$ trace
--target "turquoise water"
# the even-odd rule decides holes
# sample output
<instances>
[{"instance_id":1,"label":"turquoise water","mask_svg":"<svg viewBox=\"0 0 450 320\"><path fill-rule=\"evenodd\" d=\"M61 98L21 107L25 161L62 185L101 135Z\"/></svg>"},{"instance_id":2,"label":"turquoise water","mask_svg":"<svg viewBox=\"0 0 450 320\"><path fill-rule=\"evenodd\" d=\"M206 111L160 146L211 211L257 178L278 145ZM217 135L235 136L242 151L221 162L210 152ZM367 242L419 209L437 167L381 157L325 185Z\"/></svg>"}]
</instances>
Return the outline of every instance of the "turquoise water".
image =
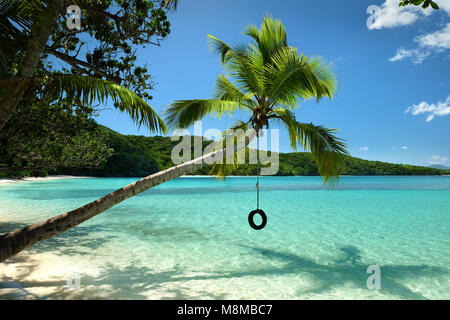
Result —
<instances>
[{"instance_id":1,"label":"turquoise water","mask_svg":"<svg viewBox=\"0 0 450 320\"><path fill-rule=\"evenodd\" d=\"M221 181L205 177L179 178L136 196L67 232L30 248L9 264L17 266L23 274L30 274L39 264L26 259L38 259L47 263L31 281L22 281L29 292L40 286L51 285L54 291L40 296L44 298L181 299L450 299L450 177L384 177L341 177L338 187L332 190L323 187L319 177L261 177L261 206L269 217L267 227L260 231L251 230L247 221L248 213L256 207L255 178L233 177ZM93 178L25 182L0 186L0 233L54 216L82 205L136 180L129 178ZM371 265L380 266L381 289L367 289L367 268ZM80 287L67 289L65 279L70 272L80 275ZM6 274L3 281L21 281L20 277Z\"/></svg>"}]
</instances>

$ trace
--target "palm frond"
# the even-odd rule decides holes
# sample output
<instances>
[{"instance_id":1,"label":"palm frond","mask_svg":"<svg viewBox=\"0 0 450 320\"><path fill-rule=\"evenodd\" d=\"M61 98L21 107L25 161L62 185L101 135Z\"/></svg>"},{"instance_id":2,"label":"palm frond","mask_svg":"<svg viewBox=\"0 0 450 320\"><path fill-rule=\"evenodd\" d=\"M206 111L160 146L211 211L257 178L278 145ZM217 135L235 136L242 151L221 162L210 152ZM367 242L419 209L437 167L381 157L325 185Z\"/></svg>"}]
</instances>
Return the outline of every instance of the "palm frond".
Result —
<instances>
[{"instance_id":1,"label":"palm frond","mask_svg":"<svg viewBox=\"0 0 450 320\"><path fill-rule=\"evenodd\" d=\"M251 45L249 46L236 46L225 63L225 68L228 75L235 81L238 86L247 92L252 92L256 98L264 95L266 80L266 74L265 74L263 57L256 47Z\"/></svg>"},{"instance_id":2,"label":"palm frond","mask_svg":"<svg viewBox=\"0 0 450 320\"><path fill-rule=\"evenodd\" d=\"M316 95L317 101L322 97L327 97L332 99L337 87L337 83L336 76L330 64L326 63L324 59L320 57L313 57L308 59L307 63L310 67L313 73L317 78L319 87L317 91L316 90Z\"/></svg>"},{"instance_id":3,"label":"palm frond","mask_svg":"<svg viewBox=\"0 0 450 320\"><path fill-rule=\"evenodd\" d=\"M0 0L0 37L5 38L12 37L16 35L21 34L23 30L30 30L34 22L33 14L40 14L43 8L43 2L39 0L31 0L27 1L17 0Z\"/></svg>"},{"instance_id":4,"label":"palm frond","mask_svg":"<svg viewBox=\"0 0 450 320\"><path fill-rule=\"evenodd\" d=\"M50 77L47 91L55 98L61 99L65 98L68 101L74 102L81 101L83 104L90 105L95 101L105 103L109 97L120 111L127 113L138 126L144 125L153 131L157 131L166 132L166 127L164 122L148 103L132 91L113 82L92 77L75 75L63 74L56 73Z\"/></svg>"},{"instance_id":5,"label":"palm frond","mask_svg":"<svg viewBox=\"0 0 450 320\"><path fill-rule=\"evenodd\" d=\"M200 120L208 114L215 117L220 118L224 112L230 113L242 108L239 102L231 100L203 99L195 99L193 100L178 100L169 105L164 112L168 124L177 128L186 128L194 124L194 122Z\"/></svg>"},{"instance_id":6,"label":"palm frond","mask_svg":"<svg viewBox=\"0 0 450 320\"><path fill-rule=\"evenodd\" d=\"M338 166L340 155L348 155L347 147L343 139L339 138L335 135L336 129L329 129L322 126L316 126L311 123L308 124L296 122L294 114L289 110L284 108L278 108L274 110L274 118L280 120L287 128L289 132L291 146L295 151L298 145L304 149L309 150L318 167L319 172L322 176L325 183L329 182L332 183L336 182L339 176Z\"/></svg>"},{"instance_id":7,"label":"palm frond","mask_svg":"<svg viewBox=\"0 0 450 320\"><path fill-rule=\"evenodd\" d=\"M336 137L334 133L338 131L337 129L329 129L322 126L316 126L312 124L298 123L297 129L299 140L299 144L305 149L310 149L313 158L318 166L319 172L323 178L325 183L330 182L332 184L338 180L339 176L339 155L348 155L345 142L340 138Z\"/></svg>"},{"instance_id":8,"label":"palm frond","mask_svg":"<svg viewBox=\"0 0 450 320\"><path fill-rule=\"evenodd\" d=\"M42 27L54 24L58 20L59 16L65 14L64 10L65 6L76 5L81 6L82 0L0 0L0 50L2 54L0 57L0 66L3 79L10 73L9 69L4 67L6 63L6 58L14 55L21 51L24 51L28 48L37 45L35 44L44 45L47 39L41 39L42 31Z\"/></svg>"},{"instance_id":9,"label":"palm frond","mask_svg":"<svg viewBox=\"0 0 450 320\"><path fill-rule=\"evenodd\" d=\"M283 25L280 20L274 19L269 16L265 16L259 31L255 25L248 26L244 33L244 34L248 35L254 39L257 45L258 49L261 53L265 64L269 63L272 56L281 48L287 46L287 36L286 31Z\"/></svg>"},{"instance_id":10,"label":"palm frond","mask_svg":"<svg viewBox=\"0 0 450 320\"><path fill-rule=\"evenodd\" d=\"M216 87L215 91L214 98L220 100L227 100L234 101L238 102L247 107L251 109L255 106L255 102L252 99L254 93L245 94L239 89L235 86L223 75L219 75L216 83Z\"/></svg>"},{"instance_id":11,"label":"palm frond","mask_svg":"<svg viewBox=\"0 0 450 320\"><path fill-rule=\"evenodd\" d=\"M27 42L27 35L29 34L34 21L33 16L29 13L34 11L34 12L38 17L40 12L40 7L35 8L37 3L41 1L30 1L26 3L24 1L14 0L2 0L0 3L0 49L1 53L0 58L0 63L2 79L5 79L8 73L7 61L6 57L9 55L13 55L24 48Z\"/></svg>"},{"instance_id":12,"label":"palm frond","mask_svg":"<svg viewBox=\"0 0 450 320\"><path fill-rule=\"evenodd\" d=\"M295 114L290 110L282 107L279 107L272 110L272 114L268 116L272 119L280 121L288 130L290 140L290 144L291 148L295 151L297 150L298 141L297 126L297 122L295 118Z\"/></svg>"},{"instance_id":13,"label":"palm frond","mask_svg":"<svg viewBox=\"0 0 450 320\"><path fill-rule=\"evenodd\" d=\"M163 5L166 9L173 10L173 11L177 10L178 4L178 0L163 0Z\"/></svg>"},{"instance_id":14,"label":"palm frond","mask_svg":"<svg viewBox=\"0 0 450 320\"><path fill-rule=\"evenodd\" d=\"M336 83L334 76L329 67L319 58L311 58L303 56L303 54L299 55L297 50L289 47L279 49L277 53L272 58L273 64L265 66L269 75L270 83L268 86L268 94L271 104L280 103L292 107L296 107L300 99L306 100L314 97L318 101L323 97L331 98L334 92Z\"/></svg>"},{"instance_id":15,"label":"palm frond","mask_svg":"<svg viewBox=\"0 0 450 320\"><path fill-rule=\"evenodd\" d=\"M257 92L261 93L263 90L264 75L262 66L264 64L262 56L258 49L254 46L240 45L231 47L222 41L211 35L208 35L210 46L214 53L219 54L221 62L224 65L225 69L230 76L236 80L236 83L248 92Z\"/></svg>"},{"instance_id":16,"label":"palm frond","mask_svg":"<svg viewBox=\"0 0 450 320\"><path fill-rule=\"evenodd\" d=\"M227 62L231 57L233 53L233 49L225 43L217 38L213 36L208 34L209 42L210 47L213 52L220 56L221 63L223 64Z\"/></svg>"}]
</instances>

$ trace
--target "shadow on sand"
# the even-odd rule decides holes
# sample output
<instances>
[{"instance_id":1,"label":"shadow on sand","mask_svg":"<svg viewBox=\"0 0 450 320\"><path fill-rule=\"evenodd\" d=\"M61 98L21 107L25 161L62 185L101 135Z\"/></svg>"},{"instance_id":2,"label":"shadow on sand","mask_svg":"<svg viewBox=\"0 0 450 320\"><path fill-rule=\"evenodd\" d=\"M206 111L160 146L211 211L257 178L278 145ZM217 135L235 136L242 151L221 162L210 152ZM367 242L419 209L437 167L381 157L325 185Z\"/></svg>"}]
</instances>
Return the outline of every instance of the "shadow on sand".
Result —
<instances>
[{"instance_id":1,"label":"shadow on sand","mask_svg":"<svg viewBox=\"0 0 450 320\"><path fill-rule=\"evenodd\" d=\"M50 251L59 255L68 255L88 253L92 250L96 249L104 243L116 238L116 236L108 235L106 234L111 234L110 229L103 226L97 223L97 224L80 225L45 241L39 242L32 247L40 252L45 251ZM30 224L20 223L9 223L0 223L0 234L6 233L14 230L28 226ZM102 237L94 237L89 235L94 235L99 232L103 232Z\"/></svg>"},{"instance_id":2,"label":"shadow on sand","mask_svg":"<svg viewBox=\"0 0 450 320\"><path fill-rule=\"evenodd\" d=\"M14 283L20 283L24 294L29 293L28 288L52 286L56 289L46 296L27 295L27 298L44 299L62 299L66 298L87 299L147 299L155 289L165 294L162 299L228 299L225 293L219 295L209 292L207 288L202 291L193 292L184 286L170 285L175 282L230 279L246 277L267 277L289 275L304 275L312 279L313 287L303 288L298 288L298 296L323 294L338 289L344 285L367 290L366 281L369 276L366 272L368 264L363 262L359 249L354 246L348 245L340 248L336 259L324 264L320 264L312 260L292 253L257 247L243 246L249 254L261 255L267 259L267 267L263 266L257 270L241 269L230 271L221 271L213 274L186 276L182 267L178 266L169 271L159 272L147 267L139 267L132 265L121 267L107 265L102 269L99 277L83 276L81 288L77 291L69 292L64 281L28 281L27 276L37 265L33 264L32 259L27 257L13 258L9 263L27 262L28 272L20 274L19 278L13 279ZM414 291L401 283L407 279L416 279L426 277L437 277L448 274L449 270L440 267L425 265L381 265L381 295L386 294L397 299L427 299L420 293ZM0 282L0 289L7 287L12 279ZM0 294L0 299L8 299L17 297ZM282 266L271 266L275 263Z\"/></svg>"}]
</instances>

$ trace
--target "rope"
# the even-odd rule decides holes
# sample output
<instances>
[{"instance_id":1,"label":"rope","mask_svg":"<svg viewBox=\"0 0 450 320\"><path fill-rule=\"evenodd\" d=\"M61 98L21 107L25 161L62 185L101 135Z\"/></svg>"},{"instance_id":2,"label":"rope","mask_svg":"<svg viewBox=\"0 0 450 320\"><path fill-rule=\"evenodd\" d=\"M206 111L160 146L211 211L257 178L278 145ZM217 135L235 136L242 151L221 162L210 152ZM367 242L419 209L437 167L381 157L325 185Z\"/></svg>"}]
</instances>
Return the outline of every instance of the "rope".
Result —
<instances>
[{"instance_id":1,"label":"rope","mask_svg":"<svg viewBox=\"0 0 450 320\"><path fill-rule=\"evenodd\" d=\"M258 174L257 179L256 187L257 191L257 209L259 209L259 176Z\"/></svg>"},{"instance_id":2,"label":"rope","mask_svg":"<svg viewBox=\"0 0 450 320\"><path fill-rule=\"evenodd\" d=\"M257 209L259 209L259 180L260 170L260 166L258 166L257 177L256 187L257 193ZM259 132L257 132L257 161L259 161Z\"/></svg>"}]
</instances>

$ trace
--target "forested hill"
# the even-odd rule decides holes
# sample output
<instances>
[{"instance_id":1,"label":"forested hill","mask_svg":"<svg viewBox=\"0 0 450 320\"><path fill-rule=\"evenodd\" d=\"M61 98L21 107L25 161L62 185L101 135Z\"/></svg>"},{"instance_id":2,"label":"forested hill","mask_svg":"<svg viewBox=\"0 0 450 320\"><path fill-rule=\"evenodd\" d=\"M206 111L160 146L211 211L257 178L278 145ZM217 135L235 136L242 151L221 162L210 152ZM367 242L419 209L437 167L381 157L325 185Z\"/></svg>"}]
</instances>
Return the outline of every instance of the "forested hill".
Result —
<instances>
[{"instance_id":1,"label":"forested hill","mask_svg":"<svg viewBox=\"0 0 450 320\"><path fill-rule=\"evenodd\" d=\"M108 158L105 165L100 169L61 169L50 173L102 176L121 176L136 177L145 176L173 166L171 159L171 150L178 142L166 137L157 136L151 137L128 135L123 135L101 125L102 131L106 133L108 146L114 150L112 156ZM342 157L341 170L341 175L438 175L446 173L445 171L427 167L394 164L377 161L372 161L347 156ZM298 152L294 153L280 153L280 167L277 175L318 175L317 168L309 153ZM254 165L242 165L232 174L237 175L255 175L259 169ZM209 174L210 167L205 167L194 174ZM202 146L206 146L208 142L204 141Z\"/></svg>"}]
</instances>

